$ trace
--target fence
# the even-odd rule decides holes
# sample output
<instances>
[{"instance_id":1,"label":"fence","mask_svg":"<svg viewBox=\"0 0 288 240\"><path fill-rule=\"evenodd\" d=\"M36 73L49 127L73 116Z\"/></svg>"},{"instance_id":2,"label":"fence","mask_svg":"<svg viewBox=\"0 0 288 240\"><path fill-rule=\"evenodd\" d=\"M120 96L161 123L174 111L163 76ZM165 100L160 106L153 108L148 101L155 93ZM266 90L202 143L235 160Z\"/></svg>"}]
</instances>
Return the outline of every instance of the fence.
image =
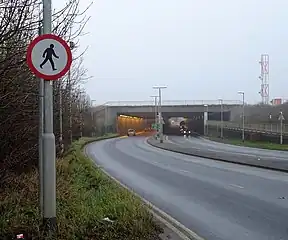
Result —
<instances>
[{"instance_id":1,"label":"fence","mask_svg":"<svg viewBox=\"0 0 288 240\"><path fill-rule=\"evenodd\" d=\"M281 127L280 123L278 124L273 124L275 123L269 124L253 124L245 123L245 131L260 132L270 133L274 133L279 134L281 131ZM223 121L223 128L228 128L238 130L242 130L242 123L236 122L229 122ZM207 121L208 126L212 126L221 127L221 122L219 121ZM288 124L283 124L282 127L283 134L288 134Z\"/></svg>"}]
</instances>

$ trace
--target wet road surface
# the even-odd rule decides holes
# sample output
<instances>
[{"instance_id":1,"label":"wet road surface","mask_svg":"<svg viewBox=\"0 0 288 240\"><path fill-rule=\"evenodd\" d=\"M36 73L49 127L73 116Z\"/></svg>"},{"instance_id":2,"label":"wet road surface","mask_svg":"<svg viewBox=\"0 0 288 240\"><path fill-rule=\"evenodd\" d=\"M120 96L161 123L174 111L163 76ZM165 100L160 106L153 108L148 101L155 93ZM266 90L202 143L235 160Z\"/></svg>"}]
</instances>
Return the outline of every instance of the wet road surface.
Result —
<instances>
[{"instance_id":1,"label":"wet road surface","mask_svg":"<svg viewBox=\"0 0 288 240\"><path fill-rule=\"evenodd\" d=\"M234 145L221 143L202 138L197 138L193 137L189 138L185 138L182 136L169 136L169 140L174 143L186 146L192 146L199 149L203 149L209 151L214 151L218 153L221 152L234 154L246 156L255 156L269 158L271 159L284 160L288 161L288 152L286 151L280 151L264 149L254 148Z\"/></svg>"},{"instance_id":2,"label":"wet road surface","mask_svg":"<svg viewBox=\"0 0 288 240\"><path fill-rule=\"evenodd\" d=\"M145 137L138 136L121 139L111 139L90 144L87 148L87 154L110 174L162 210L202 237L208 240L272 240L288 239L288 174L250 167L227 163L175 153L154 148L145 142Z\"/></svg>"}]
</instances>

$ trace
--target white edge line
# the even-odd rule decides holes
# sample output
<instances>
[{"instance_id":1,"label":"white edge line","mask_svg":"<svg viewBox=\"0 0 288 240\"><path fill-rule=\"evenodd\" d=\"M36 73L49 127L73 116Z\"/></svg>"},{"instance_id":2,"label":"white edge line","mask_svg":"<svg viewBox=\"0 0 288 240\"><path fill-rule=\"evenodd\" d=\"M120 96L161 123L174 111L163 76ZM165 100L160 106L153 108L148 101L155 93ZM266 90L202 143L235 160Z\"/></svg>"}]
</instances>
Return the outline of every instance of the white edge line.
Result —
<instances>
[{"instance_id":1,"label":"white edge line","mask_svg":"<svg viewBox=\"0 0 288 240\"><path fill-rule=\"evenodd\" d=\"M191 230L186 227L175 219L163 211L158 208L150 202L135 192L127 186L112 176L105 170L101 167L99 169L111 179L124 188L139 198L145 203L148 208L148 210L150 213L164 224L178 235L181 239L186 240L205 240L205 239L201 237ZM95 166L99 167L99 165L89 157L86 150L87 150L88 145L92 144L94 143L90 143L84 147L84 153L95 165Z\"/></svg>"},{"instance_id":2,"label":"white edge line","mask_svg":"<svg viewBox=\"0 0 288 240\"><path fill-rule=\"evenodd\" d=\"M230 186L243 189L244 187L239 185L233 184L229 184L229 186Z\"/></svg>"}]
</instances>

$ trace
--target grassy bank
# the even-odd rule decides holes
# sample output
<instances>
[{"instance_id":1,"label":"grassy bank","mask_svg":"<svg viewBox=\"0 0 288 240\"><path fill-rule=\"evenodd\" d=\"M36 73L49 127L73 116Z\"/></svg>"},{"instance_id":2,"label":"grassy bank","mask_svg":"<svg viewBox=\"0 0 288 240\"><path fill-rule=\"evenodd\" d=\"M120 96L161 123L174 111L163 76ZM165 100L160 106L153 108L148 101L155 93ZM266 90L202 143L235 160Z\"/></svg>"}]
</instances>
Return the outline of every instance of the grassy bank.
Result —
<instances>
[{"instance_id":1,"label":"grassy bank","mask_svg":"<svg viewBox=\"0 0 288 240\"><path fill-rule=\"evenodd\" d=\"M215 141L223 143L235 145L242 146L257 148L265 149L274 150L288 151L288 145L286 144L279 144L267 142L257 141L252 141L246 140L243 142L239 139L226 139L228 138L223 139L214 137L209 137L209 139Z\"/></svg>"},{"instance_id":2,"label":"grassy bank","mask_svg":"<svg viewBox=\"0 0 288 240\"><path fill-rule=\"evenodd\" d=\"M124 239L157 239L161 229L156 224L139 199L126 190L122 188L112 181L91 163L92 162L83 155L83 145L96 139L84 138L74 143L70 150L63 159L57 160L57 239ZM11 176L10 184L1 190L0 199L0 239L4 239L4 236L8 236L15 238L15 234L24 233L35 239L41 238L40 224L41 220L39 216L38 201L38 175L35 169L31 173ZM113 224L102 219L106 217L114 221Z\"/></svg>"}]
</instances>

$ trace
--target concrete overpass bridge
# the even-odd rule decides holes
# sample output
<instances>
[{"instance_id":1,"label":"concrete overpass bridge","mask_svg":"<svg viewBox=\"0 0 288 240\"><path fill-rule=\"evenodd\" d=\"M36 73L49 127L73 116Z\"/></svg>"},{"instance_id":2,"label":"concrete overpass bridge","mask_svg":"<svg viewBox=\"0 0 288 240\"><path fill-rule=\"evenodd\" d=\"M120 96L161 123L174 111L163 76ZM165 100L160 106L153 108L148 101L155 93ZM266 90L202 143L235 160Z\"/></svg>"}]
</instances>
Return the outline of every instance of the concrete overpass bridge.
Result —
<instances>
[{"instance_id":1,"label":"concrete overpass bridge","mask_svg":"<svg viewBox=\"0 0 288 240\"><path fill-rule=\"evenodd\" d=\"M154 121L155 117L155 108L154 101L120 101L118 102L108 102L102 105L93 107L92 110L93 117L96 128L107 128L111 131L119 131L119 129L135 128L136 130L140 130L151 125ZM219 100L187 100L165 101L162 101L162 114L164 122L168 123L169 118L174 117L185 117L191 122L193 122L192 126L197 126L195 130L202 134L204 127L204 112L208 111L208 120L220 120L221 116L221 105ZM241 101L235 100L223 100L222 103L223 115L224 121L230 121L234 114L241 112L242 106ZM165 123L165 130L167 131L168 127Z\"/></svg>"}]
</instances>

